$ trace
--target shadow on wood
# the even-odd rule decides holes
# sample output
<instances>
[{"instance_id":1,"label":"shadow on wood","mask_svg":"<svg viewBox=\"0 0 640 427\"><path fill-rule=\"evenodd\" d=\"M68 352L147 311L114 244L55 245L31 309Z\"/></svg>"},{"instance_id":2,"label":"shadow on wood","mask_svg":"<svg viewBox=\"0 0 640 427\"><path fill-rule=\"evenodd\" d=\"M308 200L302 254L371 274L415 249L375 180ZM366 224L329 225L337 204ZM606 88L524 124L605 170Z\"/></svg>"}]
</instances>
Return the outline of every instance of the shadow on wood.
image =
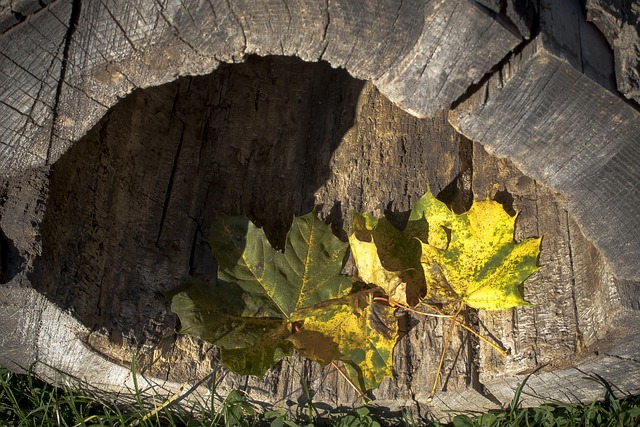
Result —
<instances>
[{"instance_id":1,"label":"shadow on wood","mask_svg":"<svg viewBox=\"0 0 640 427\"><path fill-rule=\"evenodd\" d=\"M93 382L122 390L131 373L126 367L136 350L144 373L178 383L205 379L216 359L209 346L192 338L172 335L175 320L161 294L190 274L209 278L215 269L205 241L212 212L247 213L280 245L292 216L321 204L320 217L348 230L352 210L391 214L398 220L428 185L459 207L490 196L519 213L515 239L543 235L542 269L525 285L525 293L537 306L477 316L477 324L513 350L505 360L459 333L446 355L445 391L425 406L447 322L404 318L414 326L395 348L395 376L374 392L380 406L417 408L420 417L459 408L484 410L511 400L513 387L535 368L545 365L527 384L535 393L551 399L591 400L602 396L600 388L584 379L584 372L597 372L628 393L639 390L636 333L638 323L637 261L639 250L637 112L613 93L611 52L597 32L589 32L577 2L541 2L526 15L539 22L526 46L500 14L504 2L482 1L489 9L465 0L378 2L331 1L328 5L267 0L256 2L139 2L118 3L57 1L2 34L6 81L0 105L4 120L1 138L0 226L25 262L15 259L6 265L20 266L0 294L0 361L27 364L36 359ZM358 402L336 373L292 357L272 369L263 380L225 374L220 390L247 389L253 397L291 408L303 402L300 381L309 381L316 399L334 408ZM294 55L309 61L325 60L369 82L351 80L345 72L288 58L257 59L248 55ZM222 65L250 58L246 65ZM527 394L525 404L540 403Z\"/></svg>"},{"instance_id":2,"label":"shadow on wood","mask_svg":"<svg viewBox=\"0 0 640 427\"><path fill-rule=\"evenodd\" d=\"M353 210L392 215L399 220L428 185L462 212L472 199L497 198L512 212L519 211L516 240L544 234L541 270L526 284L526 297L538 306L499 313L469 313L469 320L513 351L506 360L463 332L456 333L446 355L443 379L435 404L442 411L446 400L469 395L480 410L506 399L500 379L547 364L554 370L569 365L610 330L604 314L615 312L615 300L608 293L613 279L603 260L562 206L562 197L518 171L509 161L488 155L481 146L459 136L446 121L446 111L431 119L417 119L395 107L372 86L326 66L283 57L252 58L245 64L223 66L212 76L185 78L171 84L135 92L112 109L98 125L53 165L46 212L40 229L43 248L30 279L36 289L76 317L90 331L83 341L104 356L126 367L136 352L142 372L179 383L204 378L216 364L215 350L198 340L172 334L176 322L162 293L174 287L188 274L210 281L216 270L206 240L213 213L247 214L265 229L276 246L281 246L293 215L309 212L318 203L321 216L348 230ZM394 355L395 377L373 392L380 406L392 412L403 406L423 406L436 370L439 351L448 322L435 319L418 320L404 314L407 335L398 343ZM305 402L299 381L309 381L316 404L334 407L358 403L352 389L333 371L295 357L278 364L262 379L225 374L220 390L246 389L254 398L293 408Z\"/></svg>"},{"instance_id":3,"label":"shadow on wood","mask_svg":"<svg viewBox=\"0 0 640 427\"><path fill-rule=\"evenodd\" d=\"M216 271L207 241L209 224L215 213L246 214L265 229L272 242L281 248L293 216L310 212L315 203L314 193L329 177L331 155L353 123L356 105L364 83L349 76L345 71L331 69L326 63L312 64L293 58L253 58L242 64L221 66L212 76L186 78L163 86L133 93L111 110L106 117L53 166L48 205L41 229L43 254L36 262L31 279L34 286L92 330L108 334L113 343L136 347L157 343L164 334L175 326L173 316L166 314L166 301L162 293L175 286L188 275L211 281Z\"/></svg>"}]
</instances>

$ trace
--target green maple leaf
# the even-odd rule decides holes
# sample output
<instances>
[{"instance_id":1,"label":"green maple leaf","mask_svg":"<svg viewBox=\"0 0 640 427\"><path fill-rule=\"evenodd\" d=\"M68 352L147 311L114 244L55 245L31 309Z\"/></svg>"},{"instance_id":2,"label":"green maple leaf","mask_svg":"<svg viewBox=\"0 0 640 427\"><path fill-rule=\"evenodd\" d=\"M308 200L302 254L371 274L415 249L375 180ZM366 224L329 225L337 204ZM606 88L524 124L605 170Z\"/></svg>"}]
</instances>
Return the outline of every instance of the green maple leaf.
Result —
<instances>
[{"instance_id":1,"label":"green maple leaf","mask_svg":"<svg viewBox=\"0 0 640 427\"><path fill-rule=\"evenodd\" d=\"M294 218L291 228L287 235L284 254L274 249L270 244L263 231L244 217L218 216L212 225L210 244L219 266L218 277L223 280L234 283L250 294L259 296L262 300L263 308L278 317L288 318L294 310L310 306L331 298L336 298L349 292L352 282L347 277L340 275L347 245L334 236L329 227L317 218L315 211L306 215Z\"/></svg>"},{"instance_id":2,"label":"green maple leaf","mask_svg":"<svg viewBox=\"0 0 640 427\"><path fill-rule=\"evenodd\" d=\"M498 202L488 200L475 202L469 211L459 215L455 214L428 192L423 198L422 205L429 207L424 210L429 227L428 243L421 242L422 249L421 260L427 286L426 299L434 302L449 303L460 301L473 308L489 310L498 310L517 306L530 305L523 297L520 287L523 281L538 269L537 262L540 249L541 238L531 238L518 243L514 242L514 228L516 218L509 215ZM446 239L448 229L451 238Z\"/></svg>"},{"instance_id":3,"label":"green maple leaf","mask_svg":"<svg viewBox=\"0 0 640 427\"><path fill-rule=\"evenodd\" d=\"M350 279L340 274L347 245L335 237L327 226L313 212L304 216L295 218L287 236L284 253L275 250L268 241L263 231L244 217L218 216L212 225L210 241L212 251L218 262L218 283L214 284L191 280L170 293L173 311L180 316L182 332L201 337L221 348L221 362L239 374L262 375L280 359L291 354L293 346L287 339L291 334L291 314L297 310L312 306L326 300L343 296L350 291L352 283Z\"/></svg>"},{"instance_id":4,"label":"green maple leaf","mask_svg":"<svg viewBox=\"0 0 640 427\"><path fill-rule=\"evenodd\" d=\"M260 300L253 295L245 293L235 285L223 282L209 283L191 279L167 294L171 301L171 310L179 316L182 328L179 332L199 337L221 348L221 362L235 372L248 375L262 375L276 362L292 353L292 344L286 340L291 333L289 325L283 318L265 316L265 312L260 307Z\"/></svg>"},{"instance_id":5,"label":"green maple leaf","mask_svg":"<svg viewBox=\"0 0 640 427\"><path fill-rule=\"evenodd\" d=\"M392 361L393 349L398 337L398 328L393 308L383 305L373 303L374 290L368 290L325 302L309 308L297 311L294 315L296 320L304 321L303 329L291 337L299 352L309 358L325 364L332 360L338 359L342 361L350 378L364 391L376 388L382 379L392 375ZM315 343L310 352L298 343L308 341ZM315 348L327 349L327 354L317 354Z\"/></svg>"}]
</instances>

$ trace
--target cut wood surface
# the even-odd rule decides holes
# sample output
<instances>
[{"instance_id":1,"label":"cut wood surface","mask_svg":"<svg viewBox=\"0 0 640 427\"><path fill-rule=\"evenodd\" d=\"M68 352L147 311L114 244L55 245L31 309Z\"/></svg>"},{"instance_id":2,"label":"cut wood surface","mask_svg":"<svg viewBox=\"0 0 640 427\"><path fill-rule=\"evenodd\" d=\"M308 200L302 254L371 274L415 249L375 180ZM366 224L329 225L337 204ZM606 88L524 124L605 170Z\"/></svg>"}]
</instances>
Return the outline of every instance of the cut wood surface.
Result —
<instances>
[{"instance_id":1,"label":"cut wood surface","mask_svg":"<svg viewBox=\"0 0 640 427\"><path fill-rule=\"evenodd\" d=\"M41 361L36 370L51 377L47 364L106 389L124 390L132 384L128 367L134 355L142 373L176 391L184 381L196 384L216 369L217 349L195 339L173 333L177 321L163 295L189 275L211 280L216 268L205 239L214 213L248 214L278 247L293 217L319 205L320 216L344 239L353 210L390 215L398 224L428 185L458 212L489 196L518 216L515 239L544 235L540 271L525 283L525 295L536 306L494 313L468 313L468 321L512 351L505 359L466 333L457 332L446 354L444 377L432 404L426 404L448 322L401 314L404 335L394 353L395 376L372 393L387 416L394 418L405 405L421 418L447 416L445 410L485 410L509 402L518 383L535 370L527 385L534 395L566 401L591 400L604 396L604 389L584 377L597 373L626 393L638 393L638 268L640 246L636 123L639 113L614 93L612 57L599 54L606 45L588 26L575 4L567 14L541 1L541 33L511 57L507 55L522 41L507 18L471 1L377 2L362 8L359 2L300 3L292 2L69 2L58 0L0 34L2 72L0 111L5 118L1 134L0 238L3 268L0 277L0 363L16 369ZM309 381L314 402L334 408L359 404L356 395L335 371L294 357L273 368L264 379L220 373L219 392L245 388L253 399L293 408L306 403L300 380ZM528 2L508 1L499 11L515 10ZM541 401L527 395L525 405Z\"/></svg>"},{"instance_id":2,"label":"cut wood surface","mask_svg":"<svg viewBox=\"0 0 640 427\"><path fill-rule=\"evenodd\" d=\"M9 29L25 21L29 16L46 7L47 3L43 1L35 0L19 0L15 1L9 0L2 0L0 3L0 33L4 33Z\"/></svg>"},{"instance_id":3,"label":"cut wood surface","mask_svg":"<svg viewBox=\"0 0 640 427\"><path fill-rule=\"evenodd\" d=\"M497 14L502 14L505 19L516 27L519 33L526 39L531 38L531 31L537 18L538 2L531 0L475 0L477 3L482 5Z\"/></svg>"},{"instance_id":4,"label":"cut wood surface","mask_svg":"<svg viewBox=\"0 0 640 427\"><path fill-rule=\"evenodd\" d=\"M452 103L521 41L478 6L466 0L421 2L416 0L365 2L349 0L325 2L238 1L190 2L158 2L150 0L111 2L87 2L58 0L2 34L0 42L4 47L0 113L4 117L1 137L0 168L8 172L54 162L75 141L82 137L119 99L135 89L168 83L179 76L209 74L222 62L239 62L249 54L270 55L293 55L309 61L327 60L333 67L344 67L355 77L374 81L386 96L419 116L431 115Z\"/></svg>"}]
</instances>

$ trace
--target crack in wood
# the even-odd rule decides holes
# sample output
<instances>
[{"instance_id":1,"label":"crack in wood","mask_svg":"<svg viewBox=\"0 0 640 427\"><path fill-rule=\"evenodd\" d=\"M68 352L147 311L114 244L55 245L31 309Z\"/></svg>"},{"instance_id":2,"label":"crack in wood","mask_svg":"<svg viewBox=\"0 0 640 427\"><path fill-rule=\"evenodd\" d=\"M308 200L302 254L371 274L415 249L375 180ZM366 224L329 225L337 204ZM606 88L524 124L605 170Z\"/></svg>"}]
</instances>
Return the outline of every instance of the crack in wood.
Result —
<instances>
[{"instance_id":1,"label":"crack in wood","mask_svg":"<svg viewBox=\"0 0 640 427\"><path fill-rule=\"evenodd\" d=\"M188 214L186 215L197 224L193 234L189 261L189 275L194 277L196 268L195 265L195 260L197 252L197 247L199 242L203 239L203 235L201 230L201 226L199 222L196 218L192 217Z\"/></svg>"},{"instance_id":2,"label":"crack in wood","mask_svg":"<svg viewBox=\"0 0 640 427\"><path fill-rule=\"evenodd\" d=\"M640 364L640 360L630 356L626 356L609 353L603 353L604 356L611 357L619 360L632 362L638 364Z\"/></svg>"},{"instance_id":3,"label":"crack in wood","mask_svg":"<svg viewBox=\"0 0 640 427\"><path fill-rule=\"evenodd\" d=\"M579 317L579 312L577 302L576 286L577 286L575 277L576 273L574 262L574 252L572 235L569 220L569 213L565 211L565 223L567 231L567 244L569 255L568 253L571 282L571 292L575 326L575 339L576 351L580 352L583 347L583 335L580 328Z\"/></svg>"},{"instance_id":4,"label":"crack in wood","mask_svg":"<svg viewBox=\"0 0 640 427\"><path fill-rule=\"evenodd\" d=\"M177 149L173 160L173 164L166 191L165 196L165 200L163 205L163 209L158 229L158 233L155 244L159 247L160 238L163 230L171 198L175 177L178 167L178 163L181 151L183 145L186 126L184 123L181 123L181 130L180 137Z\"/></svg>"},{"instance_id":5,"label":"crack in wood","mask_svg":"<svg viewBox=\"0 0 640 427\"><path fill-rule=\"evenodd\" d=\"M239 16L233 8L232 3L231 5L231 0L226 0L227 6L232 15L236 21L241 31L243 39L243 45L241 58L235 58L232 54L232 59L235 61L239 61L243 59L246 55L248 47L248 41L246 32L241 20Z\"/></svg>"},{"instance_id":6,"label":"crack in wood","mask_svg":"<svg viewBox=\"0 0 640 427\"><path fill-rule=\"evenodd\" d=\"M55 134L55 131L58 125L60 100L67 75L67 70L69 62L70 47L78 24L82 7L82 0L73 0L72 7L66 34L63 43L64 45L60 70L60 74L55 94L54 103L52 111L53 118L52 116L51 130L49 138L49 143L46 154L46 164L50 163L51 156Z\"/></svg>"},{"instance_id":7,"label":"crack in wood","mask_svg":"<svg viewBox=\"0 0 640 427\"><path fill-rule=\"evenodd\" d=\"M322 40L324 45L323 46L318 58L319 61L324 59L323 58L326 53L329 43L327 39L328 33L329 28L331 24L330 9L330 0L325 0L326 21L325 21L323 29Z\"/></svg>"},{"instance_id":8,"label":"crack in wood","mask_svg":"<svg viewBox=\"0 0 640 427\"><path fill-rule=\"evenodd\" d=\"M39 125L35 122L34 115L35 108L39 101L44 105L53 110L53 107L49 105L41 99L41 95L44 89L45 83L45 79L34 74L27 68L22 65L9 56L0 51L0 55L11 62L15 66L24 72L35 80L41 82L37 93L34 97L30 93L22 92L33 100L28 112L26 113L11 105L5 102L0 100L0 103L25 118L24 123L20 130L16 132L27 140L31 139L27 129L29 125L37 128ZM49 74L55 63L58 58L59 49L53 56L46 73ZM42 156L27 149L28 152L38 158L42 159ZM9 146L11 145L1 142L4 145Z\"/></svg>"}]
</instances>

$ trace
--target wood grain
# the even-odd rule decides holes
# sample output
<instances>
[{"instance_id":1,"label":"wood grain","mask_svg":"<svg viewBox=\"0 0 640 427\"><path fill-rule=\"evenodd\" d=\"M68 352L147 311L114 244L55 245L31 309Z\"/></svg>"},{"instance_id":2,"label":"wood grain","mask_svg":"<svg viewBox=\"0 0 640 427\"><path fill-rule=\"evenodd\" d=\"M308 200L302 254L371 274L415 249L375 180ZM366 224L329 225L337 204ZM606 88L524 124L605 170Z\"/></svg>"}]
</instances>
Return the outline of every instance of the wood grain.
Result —
<instances>
[{"instance_id":1,"label":"wood grain","mask_svg":"<svg viewBox=\"0 0 640 427\"><path fill-rule=\"evenodd\" d=\"M304 2L271 0L255 1L209 1L157 2L153 0L89 2L59 0L0 36L0 44L7 47L7 54L0 58L5 76L0 97L5 126L0 141L7 147L0 152L0 170L17 171L33 165L51 164L98 122L110 107L133 90L168 83L180 76L210 74L221 62L232 63L243 61L249 55L293 55L309 61L327 60L333 67L345 68L354 76L372 81L391 99L422 118L448 106L516 46L520 40L479 7L466 0L422 2L413 0L363 3L354 0Z\"/></svg>"},{"instance_id":2,"label":"wood grain","mask_svg":"<svg viewBox=\"0 0 640 427\"><path fill-rule=\"evenodd\" d=\"M47 6L45 3L37 0L19 0L10 2L3 1L0 5L0 34L6 32L15 26L25 21L30 16Z\"/></svg>"},{"instance_id":3,"label":"wood grain","mask_svg":"<svg viewBox=\"0 0 640 427\"><path fill-rule=\"evenodd\" d=\"M538 3L530 0L474 0L479 4L487 8L497 14L501 14L504 18L510 22L525 39L530 39L533 26L537 16Z\"/></svg>"},{"instance_id":4,"label":"wood grain","mask_svg":"<svg viewBox=\"0 0 640 427\"><path fill-rule=\"evenodd\" d=\"M462 1L447 1L443 2L428 2L425 7L425 21L419 38L411 50L397 66L391 67L382 75L372 79L366 75L362 77L373 81L383 94L409 112L418 117L429 117L464 94L469 86L480 81L487 71L500 61L519 44L521 38L507 29L496 19L496 15L491 16L478 6ZM464 50L458 47L465 46Z\"/></svg>"},{"instance_id":5,"label":"wood grain","mask_svg":"<svg viewBox=\"0 0 640 427\"><path fill-rule=\"evenodd\" d=\"M56 115L62 75L64 68L64 52L67 29L65 24L71 13L71 5L61 1L49 9L40 11L30 19L2 34L2 49L0 56L2 67L0 91L0 113L3 118L0 130L0 169L7 171L19 171L35 165L43 165L47 161L52 138L52 122L58 119Z\"/></svg>"},{"instance_id":6,"label":"wood grain","mask_svg":"<svg viewBox=\"0 0 640 427\"><path fill-rule=\"evenodd\" d=\"M39 218L40 247L15 278L47 295L28 317L10 316L5 336L16 337L36 319L58 319L32 333L40 339L22 349L21 361L39 357L73 373L98 353L106 362L102 378L82 368L78 373L97 382L112 383L136 355L140 370L151 378L160 378L174 385L206 379L216 365L217 350L195 339L174 335L175 319L161 293L177 285L188 274L211 280L216 270L205 237L214 212L247 213L264 228L274 243L281 246L293 215L304 213L319 204L322 217L338 231L349 228L352 210L388 215L399 224L412 204L428 185L461 212L473 199L496 198L510 211L519 211L516 239L544 234L541 270L525 284L525 295L538 305L495 314L468 313L468 321L512 351L504 360L487 346L457 329L445 357L443 380L434 404L426 403L449 322L401 315L404 335L394 353L395 376L373 392L381 409L389 416L407 406L423 417L470 405L487 409L510 400L509 387L525 378L521 374L549 363L550 374L564 367L558 361L580 359L611 331L608 317L617 312L617 294L611 292L612 273L593 246L584 238L557 194L518 171L512 163L492 157L480 146L456 134L443 113L431 119L417 119L392 104L369 83L353 79L345 72L287 57L251 58L243 64L223 66L212 76L184 78L172 84L136 92L118 104L47 172L33 177L33 189L21 187L12 199L19 210L48 191L47 204L23 219L25 229L33 218ZM333 407L358 404L357 396L335 371L295 357L276 366L264 379L239 377L225 372L219 385L220 393L242 387L254 398L286 407L289 401L305 404L300 378L310 383L315 402ZM72 338L60 354L49 339ZM8 206L0 224L10 235L16 232L4 224L14 217ZM18 296L4 303L5 313L17 313ZM34 253L34 249L20 247L21 254Z\"/></svg>"},{"instance_id":7,"label":"wood grain","mask_svg":"<svg viewBox=\"0 0 640 427\"><path fill-rule=\"evenodd\" d=\"M638 281L640 277L637 267L637 260L640 255L640 217L632 213L640 202L637 186L640 171L636 166L638 158L636 127L638 112L565 62L538 45L539 40L526 49L472 97L456 108L449 118L458 130L470 138L486 145L491 152L500 157L508 156L527 174L546 183L567 197L567 205L585 233L605 256L619 278Z\"/></svg>"},{"instance_id":8,"label":"wood grain","mask_svg":"<svg viewBox=\"0 0 640 427\"><path fill-rule=\"evenodd\" d=\"M4 264L0 287L0 363L17 369L39 360L104 387L124 391L132 382L127 367L135 354L141 371L175 391L184 380L196 385L216 368L216 349L197 340L172 334L176 320L162 294L188 275L211 279L216 269L205 240L214 212L245 213L263 227L274 244L281 245L292 217L319 205L321 215L343 239L353 210L390 215L398 225L427 184L459 212L475 199L494 198L518 215L516 239L544 234L540 271L525 283L525 295L538 305L501 313L467 313L467 321L512 350L508 358L500 358L488 346L457 330L445 357L444 376L434 403L426 404L448 322L402 315L403 336L394 355L395 375L373 393L384 416L395 417L407 406L421 419L446 416L445 410L494 408L511 400L513 389L536 369L527 389L540 397L572 401L599 398L604 390L582 377L598 372L625 392L638 393L638 347L632 337L639 324L636 260L640 254L639 216L630 214L638 205L637 112L613 93L611 53L585 22L577 4L541 2L539 36L507 61L505 57L521 39L497 13L469 1L379 2L362 7L356 1L306 2L195 2L87 2L59 0L0 34L3 80L0 107L5 119L1 133L0 238ZM334 371L294 357L278 365L263 379L221 373L220 393L242 387L257 399L293 408L306 404L301 380L308 381L318 405L357 405L357 396ZM284 55L328 61L313 65ZM52 371L39 364L38 373L52 379ZM498 73L476 84L499 62ZM506 2L506 9L527 2Z\"/></svg>"},{"instance_id":9,"label":"wood grain","mask_svg":"<svg viewBox=\"0 0 640 427\"><path fill-rule=\"evenodd\" d=\"M640 9L632 2L614 1L586 0L586 12L588 21L594 23L605 36L613 52L615 59L615 72L618 91L629 99L633 99L636 103L640 103L640 38L638 34L638 20L640 16Z\"/></svg>"}]
</instances>

